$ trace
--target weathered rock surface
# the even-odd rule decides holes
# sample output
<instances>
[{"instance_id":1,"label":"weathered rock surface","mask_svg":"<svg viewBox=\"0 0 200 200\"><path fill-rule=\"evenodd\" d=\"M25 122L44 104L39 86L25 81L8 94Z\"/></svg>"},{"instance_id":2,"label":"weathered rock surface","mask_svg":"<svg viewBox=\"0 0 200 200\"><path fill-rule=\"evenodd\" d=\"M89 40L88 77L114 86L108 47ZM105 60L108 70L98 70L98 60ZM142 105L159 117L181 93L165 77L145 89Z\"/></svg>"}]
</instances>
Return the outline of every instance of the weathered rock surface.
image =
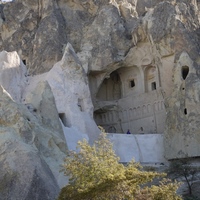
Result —
<instances>
[{"instance_id":1,"label":"weathered rock surface","mask_svg":"<svg viewBox=\"0 0 200 200\"><path fill-rule=\"evenodd\" d=\"M171 95L166 102L168 103L167 110L167 114L165 136L165 154L168 159L180 158L195 157L199 157L200 148L199 144L200 140L200 136L199 127L200 123L199 119L200 111L199 113L200 91L200 86L199 77L195 68L195 63L191 59L186 52L182 52L174 70L174 86L173 91Z\"/></svg>"},{"instance_id":2,"label":"weathered rock surface","mask_svg":"<svg viewBox=\"0 0 200 200\"><path fill-rule=\"evenodd\" d=\"M194 64L197 75L200 49L198 44L199 32L199 2L194 0L189 2L185 0L169 1L154 0L150 1L143 0L139 1L133 0L121 1L117 0L107 1L61 1L41 0L37 2L17 0L1 6L1 48L7 50L16 50L27 65L31 75L48 72L47 76L55 78L46 78L53 91L59 113L66 126L76 127L85 133L95 129L88 129L82 120L83 114L76 108L86 97L73 95L75 88L70 89L84 73L69 78L67 74L60 79L59 67L52 69L53 65L60 60L69 41L79 58L75 63L80 63L70 66L75 69L81 64L89 78L90 89L94 106L96 123L105 127L107 131L116 132L125 132L129 128L135 133L163 133L166 126L166 138L170 131L168 121L165 122L167 105L172 105L166 99L175 93L172 75L182 52L186 52ZM86 112L92 116L93 109L90 105ZM69 101L76 102L73 107ZM63 108L67 101L69 106ZM69 59L65 64L69 66ZM72 73L79 73L78 69ZM87 105L92 104L88 100ZM191 128L190 134L194 133ZM65 71L70 71L68 67ZM66 82L66 78L71 81ZM42 77L47 75L39 75Z\"/></svg>"},{"instance_id":3,"label":"weathered rock surface","mask_svg":"<svg viewBox=\"0 0 200 200\"><path fill-rule=\"evenodd\" d=\"M0 191L0 199L7 199L25 200L32 199L55 199L57 196L60 189L67 181L63 174L59 172L62 163L66 152L66 144L62 137L58 134L57 130L42 123L37 119L42 116L36 116L39 114L30 111L25 105L14 102L6 91L1 86L0 91L0 153L1 151L0 159L1 173L0 178L1 182Z\"/></svg>"},{"instance_id":4,"label":"weathered rock surface","mask_svg":"<svg viewBox=\"0 0 200 200\"><path fill-rule=\"evenodd\" d=\"M2 153L0 157L0 164L2 167L2 176L0 179L6 179L5 183L1 187L1 198L4 199L55 199L61 187L67 183L67 178L60 171L67 148L66 139L71 149L75 149L78 140L85 138L91 142L95 140L100 132L95 123L92 117L93 113L93 107L91 99L87 77L78 58L71 45L67 44L62 60L56 64L49 72L33 77L27 76L27 72L26 68L20 59L16 52L9 53L4 51L0 54L2 59L0 76L1 83L9 92L1 88L0 101L0 129L1 135L0 150ZM24 188L23 192L20 191Z\"/></svg>"},{"instance_id":5,"label":"weathered rock surface","mask_svg":"<svg viewBox=\"0 0 200 200\"><path fill-rule=\"evenodd\" d=\"M27 77L26 79L27 74L27 70L26 68L20 59L17 53L18 52L8 52L4 51L0 53L0 83L11 96L15 101L20 102L21 102L23 91L25 88L27 81Z\"/></svg>"},{"instance_id":6,"label":"weathered rock surface","mask_svg":"<svg viewBox=\"0 0 200 200\"><path fill-rule=\"evenodd\" d=\"M17 0L0 6L3 6L1 17L1 26L0 30L1 34L1 50L13 51L17 51L20 56L22 60L26 61L26 63L29 67L29 72L32 74L36 74L47 71L52 68L53 64L57 61L61 59L62 55L62 50L63 46L66 42L66 36L64 33L65 28L65 24L64 19L57 5L56 1L47 0L31 1Z\"/></svg>"},{"instance_id":7,"label":"weathered rock surface","mask_svg":"<svg viewBox=\"0 0 200 200\"><path fill-rule=\"evenodd\" d=\"M184 157L195 157L200 156L199 141L199 131L200 125L198 120L200 111L199 104L199 79L200 69L199 54L200 50L199 41L200 30L199 17L200 1L174 0L124 0L98 1L94 0L84 1L79 0L71 1L61 0L57 1L49 0L30 1L17 0L0 6L1 17L0 22L0 43L1 50L16 51L27 66L30 77L26 78L26 70L19 59L11 70L6 63L1 63L0 82L14 100L29 105L28 120L34 120L38 127L43 126L49 130L55 129L56 138L63 138L62 129L69 145L72 150L78 139L85 137L92 142L99 133L95 123L102 126L109 132L116 133L124 133L129 129L134 134L164 134L165 142L165 156L169 159ZM6 120L3 114L0 120L20 135L22 127L13 125L11 111L9 111ZM56 148L63 149L63 143L55 138ZM31 134L37 132L32 124L28 129ZM8 55L4 52L0 56L4 57ZM51 100L54 95L56 105ZM62 123L59 125L58 114ZM14 105L10 99L9 104ZM22 118L17 118L16 123Z\"/></svg>"},{"instance_id":8,"label":"weathered rock surface","mask_svg":"<svg viewBox=\"0 0 200 200\"><path fill-rule=\"evenodd\" d=\"M165 154L168 159L183 157L195 157L200 155L199 147L198 130L199 125L198 118L200 112L197 101L192 100L193 93L198 95L198 87L193 86L199 83L198 73L199 63L199 48L198 41L199 35L198 2L194 1L189 2L185 1L153 1L153 7L143 1L147 8L141 17L142 9L137 3L138 19L136 15L131 20L127 20L127 13L124 14L119 12L125 19L125 25L132 34L132 46L127 52L120 62L115 63L108 65L108 69L102 68L101 73L90 73L90 79L93 86L91 89L95 107L95 121L105 127L108 132L125 132L130 128L132 133L165 133ZM182 92L175 81L178 78L180 86L184 80L186 85ZM184 56L184 62L179 62L180 56L186 52L188 56ZM120 6L120 2L112 4L121 11ZM188 77L183 77L189 66ZM189 111L193 106L197 109L191 111L191 115ZM188 102L187 106L182 102ZM178 111L179 106L182 111ZM194 116L191 119L190 115Z\"/></svg>"},{"instance_id":9,"label":"weathered rock surface","mask_svg":"<svg viewBox=\"0 0 200 200\"><path fill-rule=\"evenodd\" d=\"M39 82L34 90L29 95L28 104L26 104L29 109L30 110L37 115L39 115L41 118L41 122L46 126L50 126L48 127L52 128L57 131L58 134L60 134L60 137L63 137L62 127L58 117L58 112L56 106L56 105L52 91L47 81L42 81L44 82Z\"/></svg>"},{"instance_id":10,"label":"weathered rock surface","mask_svg":"<svg viewBox=\"0 0 200 200\"><path fill-rule=\"evenodd\" d=\"M93 107L90 94L89 85L86 74L78 58L71 45L67 44L62 60L55 64L53 68L49 72L36 76L30 78L29 83L24 94L24 99L27 104L32 103L37 110L41 110L43 116L43 120L47 121L48 125L50 120L53 127L55 122L56 125L58 123L54 120L51 120L49 116L56 115L52 107L51 115L49 108L44 111L45 107L45 104L42 104L37 94L40 93L41 84L38 82L46 80L49 84L55 98L55 103L58 110L59 116L63 124L66 129L73 128L78 129L79 133L86 134L91 142L95 140L99 134L99 130L96 125L93 119ZM47 94L43 93L41 97L48 99ZM31 97L34 93L34 98ZM46 110L48 114L45 115ZM66 141L69 143L71 141Z\"/></svg>"}]
</instances>

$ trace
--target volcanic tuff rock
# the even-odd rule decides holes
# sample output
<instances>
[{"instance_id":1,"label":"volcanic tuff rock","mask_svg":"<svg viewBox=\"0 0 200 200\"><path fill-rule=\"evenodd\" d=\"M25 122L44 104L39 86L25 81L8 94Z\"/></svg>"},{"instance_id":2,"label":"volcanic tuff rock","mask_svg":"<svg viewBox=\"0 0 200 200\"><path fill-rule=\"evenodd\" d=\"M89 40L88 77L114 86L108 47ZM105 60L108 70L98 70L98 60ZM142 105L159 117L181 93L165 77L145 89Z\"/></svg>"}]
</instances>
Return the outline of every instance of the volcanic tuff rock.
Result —
<instances>
[{"instance_id":1,"label":"volcanic tuff rock","mask_svg":"<svg viewBox=\"0 0 200 200\"><path fill-rule=\"evenodd\" d=\"M66 43L65 26L64 19L57 5L56 1L47 0L45 1L41 0L37 1L22 0L19 0L3 5L2 13L1 26L0 30L1 34L1 50L13 51L17 51L23 61L24 60L30 66L32 66L30 70L30 74L37 74L49 70L56 61L60 60L62 56L62 52L63 44Z\"/></svg>"},{"instance_id":2,"label":"volcanic tuff rock","mask_svg":"<svg viewBox=\"0 0 200 200\"><path fill-rule=\"evenodd\" d=\"M15 101L20 102L22 97L23 91L26 85L27 81L27 70L26 68L20 59L17 53L18 52L11 52L9 53L5 51L4 51L0 53L0 85L2 85L5 89L12 97Z\"/></svg>"},{"instance_id":3,"label":"volcanic tuff rock","mask_svg":"<svg viewBox=\"0 0 200 200\"><path fill-rule=\"evenodd\" d=\"M200 149L199 146L200 138L199 129L200 123L199 118L200 92L199 88L200 88L199 76L195 67L195 63L191 59L186 52L183 52L180 57L174 69L174 82L173 91L170 97L166 98L167 108L167 112L165 140L165 148L166 154L168 159L187 157L194 157L199 156ZM188 71L187 77L184 80L181 76L181 71L183 65Z\"/></svg>"},{"instance_id":4,"label":"volcanic tuff rock","mask_svg":"<svg viewBox=\"0 0 200 200\"><path fill-rule=\"evenodd\" d=\"M0 55L2 59L1 83L11 94L2 89L0 113L0 124L4 134L6 134L5 140L2 138L2 144L6 143L6 140L11 140L15 144L14 148L18 151L18 147L19 143L14 142L17 134L19 142L26 146L27 150L24 154L28 153L25 160L22 160L17 153L16 158L21 163L27 162L27 165L24 165L24 170L34 170L29 179L34 181L35 176L38 180L37 184L39 188L33 188L33 190L43 190L46 192L37 195L39 199L54 199L60 189L67 180L59 171L64 158L67 146L65 140L70 144L71 149L75 149L78 140L82 138L87 138L90 142L94 141L100 132L92 118L93 112L93 107L90 96L88 80L78 58L70 44L67 43L62 60L57 63L48 73L37 75L33 77L27 76L27 72L26 68L20 59L16 52L2 52ZM17 172L21 180L32 185L32 181L28 182L18 168L17 164L10 169L8 176L12 176L13 171ZM35 198L31 187L27 186L26 194L22 194L24 199L28 199L32 195L31 199ZM2 193L3 196L9 194L11 198L16 194L3 185L2 190L6 193ZM29 167L27 159L32 159L32 151L36 152L33 158L30 162L34 167L33 169ZM8 149L4 149L1 163L4 164L4 158L7 154ZM22 188L15 185L15 193ZM44 181L51 184L42 186ZM49 190L53 191L49 195L45 195ZM33 162L39 159L42 164ZM8 185L14 180L8 179ZM47 180L52 178L52 183ZM11 160L16 160L12 156ZM41 173L34 168L38 168ZM20 90L19 94L15 92ZM43 177L45 173L49 174ZM6 98L3 97L7 94ZM8 77L6 80L4 77ZM63 130L65 134L64 138Z\"/></svg>"},{"instance_id":5,"label":"volcanic tuff rock","mask_svg":"<svg viewBox=\"0 0 200 200\"><path fill-rule=\"evenodd\" d=\"M87 137L92 142L98 134L98 130L92 118L94 113L95 122L105 128L107 132L118 133L125 133L129 128L133 134L147 134L164 133L166 158L171 159L182 157L195 157L200 155L199 142L199 82L200 67L199 56L200 51L199 40L200 31L199 16L199 10L200 2L195 0L137 0L103 0L99 1L93 0L86 1L76 0L40 0L36 1L28 0L16 0L12 2L0 5L1 18L0 23L0 50L16 51L28 69L23 65L16 53L12 53L16 58L10 66L4 62L0 63L0 83L8 93L1 106L1 131L11 134L13 139L21 134L21 139L25 144L30 143L36 150L38 155L47 163L46 155L50 155L46 151L52 145L63 151L63 142L62 128L67 139L77 138L77 135ZM3 52L0 57L5 60L11 55ZM47 169L45 173L55 182ZM43 137L36 142L32 138ZM27 104L28 109L20 103ZM54 104L53 97L54 95L56 107ZM59 123L58 114L60 118L61 126ZM10 105L15 107L10 110ZM51 130L55 130L56 136ZM52 165L48 164L50 170Z\"/></svg>"},{"instance_id":6,"label":"volcanic tuff rock","mask_svg":"<svg viewBox=\"0 0 200 200\"><path fill-rule=\"evenodd\" d=\"M0 90L0 107L1 105L0 114L0 149L1 153L0 157L1 173L0 178L1 182L0 191L0 199L18 199L20 200L25 199L55 199L58 194L59 190L67 181L59 171L65 155L66 149L66 144L62 137L60 137L57 130L42 123L37 119L42 116L37 116L37 112L29 110L26 105L14 102L8 93L1 87ZM48 93L48 85L47 89L44 89L44 93ZM52 98L50 99L46 103L55 100Z\"/></svg>"},{"instance_id":7,"label":"volcanic tuff rock","mask_svg":"<svg viewBox=\"0 0 200 200\"><path fill-rule=\"evenodd\" d=\"M16 195L16 199L55 199L60 189L67 182L67 178L60 171L67 148L65 137L70 145L70 149L75 149L78 140L82 138L87 138L91 142L97 138L99 131L92 118L93 110L89 89L89 85L83 68L71 45L67 43L62 60L57 63L49 72L31 77L27 75L27 71L25 66L19 58L16 52L1 52L0 56L2 59L0 77L1 85L7 89L7 91L2 88L0 96L0 119L1 143L0 148L2 152L0 160L2 167L2 175L1 179L6 179L6 183L1 186L1 191L2 199L13 199ZM23 192L18 192L24 188ZM14 182L12 187L9 185Z\"/></svg>"},{"instance_id":8,"label":"volcanic tuff rock","mask_svg":"<svg viewBox=\"0 0 200 200\"><path fill-rule=\"evenodd\" d=\"M43 120L46 119L47 124L51 123L54 128L58 122L50 119L50 116L59 115L51 108L51 114L49 109L45 109L44 113L45 104L42 104L40 98L37 94L41 93L41 86L40 81L44 81L46 80L49 84L55 98L55 103L61 120L63 125L63 128L66 132L66 128L70 133L70 129L76 128L76 132L83 133L88 135L91 143L98 137L99 131L93 119L93 107L90 94L88 80L85 72L72 46L68 43L64 51L64 54L61 61L57 62L49 72L34 76L29 78L29 84L26 88L23 97L25 103L31 103L37 110L41 110L45 116L43 116ZM43 92L42 97L48 99L47 95ZM48 108L52 107L48 103ZM34 94L34 98L32 97ZM44 102L47 103L47 101Z\"/></svg>"}]
</instances>

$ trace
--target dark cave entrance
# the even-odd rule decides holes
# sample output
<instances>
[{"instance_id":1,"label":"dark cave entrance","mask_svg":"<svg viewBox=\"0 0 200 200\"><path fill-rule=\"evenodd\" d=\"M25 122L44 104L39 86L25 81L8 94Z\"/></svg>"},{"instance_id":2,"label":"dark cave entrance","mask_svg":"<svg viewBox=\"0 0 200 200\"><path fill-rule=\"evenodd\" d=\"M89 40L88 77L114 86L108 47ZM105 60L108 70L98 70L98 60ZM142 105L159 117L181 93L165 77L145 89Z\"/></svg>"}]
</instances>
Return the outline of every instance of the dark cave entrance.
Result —
<instances>
[{"instance_id":1,"label":"dark cave entrance","mask_svg":"<svg viewBox=\"0 0 200 200\"><path fill-rule=\"evenodd\" d=\"M189 67L187 66L182 66L182 71L181 69L183 81L184 80L187 78L189 71Z\"/></svg>"}]
</instances>

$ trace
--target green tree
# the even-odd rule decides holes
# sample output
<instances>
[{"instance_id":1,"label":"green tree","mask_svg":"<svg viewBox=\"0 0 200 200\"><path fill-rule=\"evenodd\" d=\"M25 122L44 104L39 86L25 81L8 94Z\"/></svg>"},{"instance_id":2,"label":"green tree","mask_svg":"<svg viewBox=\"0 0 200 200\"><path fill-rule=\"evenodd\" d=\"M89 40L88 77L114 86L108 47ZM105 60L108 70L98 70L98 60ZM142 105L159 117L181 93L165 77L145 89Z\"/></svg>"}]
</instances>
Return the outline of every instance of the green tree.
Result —
<instances>
[{"instance_id":1,"label":"green tree","mask_svg":"<svg viewBox=\"0 0 200 200\"><path fill-rule=\"evenodd\" d=\"M132 161L126 166L119 163L119 159L114 152L111 142L106 138L106 134L102 133L99 139L95 142L93 146L90 146L86 140L78 143L78 152L70 151L64 162L63 167L64 172L69 178L69 184L62 189L58 198L58 200L132 200L164 200L168 199L173 200L182 200L176 193L179 184L164 180L157 186L153 185L148 187L144 185L150 182L155 178L159 178L166 175L161 173L143 171L139 164Z\"/></svg>"},{"instance_id":2,"label":"green tree","mask_svg":"<svg viewBox=\"0 0 200 200\"><path fill-rule=\"evenodd\" d=\"M197 174L198 174L200 170L199 167L193 166L190 163L190 158L182 158L184 159L180 159L172 161L171 162L169 170L169 174L173 174L173 177L176 179L182 177L184 177L185 181L186 182L188 187L189 195L192 195L193 193L192 189L196 178L197 179L198 179Z\"/></svg>"}]
</instances>

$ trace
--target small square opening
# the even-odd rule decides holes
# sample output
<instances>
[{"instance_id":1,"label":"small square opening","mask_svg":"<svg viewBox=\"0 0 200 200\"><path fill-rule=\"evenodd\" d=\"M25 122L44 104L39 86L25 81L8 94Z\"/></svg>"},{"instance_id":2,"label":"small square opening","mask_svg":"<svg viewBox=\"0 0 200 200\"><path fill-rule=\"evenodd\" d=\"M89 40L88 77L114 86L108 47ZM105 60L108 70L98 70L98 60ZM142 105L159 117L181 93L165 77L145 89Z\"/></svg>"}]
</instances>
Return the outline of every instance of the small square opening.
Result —
<instances>
[{"instance_id":1,"label":"small square opening","mask_svg":"<svg viewBox=\"0 0 200 200\"><path fill-rule=\"evenodd\" d=\"M67 125L67 121L65 113L59 113L59 118L60 118L62 122L65 127L69 127Z\"/></svg>"},{"instance_id":2,"label":"small square opening","mask_svg":"<svg viewBox=\"0 0 200 200\"><path fill-rule=\"evenodd\" d=\"M26 60L22 60L23 64L26 65Z\"/></svg>"},{"instance_id":3,"label":"small square opening","mask_svg":"<svg viewBox=\"0 0 200 200\"><path fill-rule=\"evenodd\" d=\"M130 81L130 86L131 88L135 87L135 83L134 79Z\"/></svg>"},{"instance_id":4,"label":"small square opening","mask_svg":"<svg viewBox=\"0 0 200 200\"><path fill-rule=\"evenodd\" d=\"M187 115L187 108L184 109L184 114Z\"/></svg>"},{"instance_id":5,"label":"small square opening","mask_svg":"<svg viewBox=\"0 0 200 200\"><path fill-rule=\"evenodd\" d=\"M151 88L152 90L156 90L156 82L152 82L151 84Z\"/></svg>"}]
</instances>

